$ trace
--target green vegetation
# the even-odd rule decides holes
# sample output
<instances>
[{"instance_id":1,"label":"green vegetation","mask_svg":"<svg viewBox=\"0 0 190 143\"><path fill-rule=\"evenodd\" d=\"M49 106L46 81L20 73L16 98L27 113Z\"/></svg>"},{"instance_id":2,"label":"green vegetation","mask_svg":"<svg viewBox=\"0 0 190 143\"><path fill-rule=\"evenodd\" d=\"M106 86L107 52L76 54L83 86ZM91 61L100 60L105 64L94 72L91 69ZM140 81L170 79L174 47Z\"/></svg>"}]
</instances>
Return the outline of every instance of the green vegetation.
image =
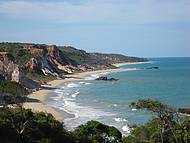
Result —
<instances>
[{"instance_id":1,"label":"green vegetation","mask_svg":"<svg viewBox=\"0 0 190 143\"><path fill-rule=\"evenodd\" d=\"M22 106L17 106L17 108L10 108L6 107L0 108L0 142L7 143L17 143L15 142L24 143L118 143L121 139L121 134L116 128L107 126L100 123L96 121L89 121L86 125L82 125L77 128L74 132L70 132L65 129L62 123L56 120L51 114L47 114L42 112L38 113L34 113L28 109L23 109Z\"/></svg>"},{"instance_id":2,"label":"green vegetation","mask_svg":"<svg viewBox=\"0 0 190 143\"><path fill-rule=\"evenodd\" d=\"M0 82L0 104L11 103L13 103L20 100L24 100L25 96L24 95L28 94L27 90L20 84L16 82L12 81L4 81Z\"/></svg>"},{"instance_id":3,"label":"green vegetation","mask_svg":"<svg viewBox=\"0 0 190 143\"><path fill-rule=\"evenodd\" d=\"M91 61L91 58L88 53L84 52L86 51L76 49L72 47L68 46L69 47L64 47L62 48L61 46L60 50L63 52L64 56L72 60L78 64L84 64L85 61L85 63Z\"/></svg>"},{"instance_id":4,"label":"green vegetation","mask_svg":"<svg viewBox=\"0 0 190 143\"><path fill-rule=\"evenodd\" d=\"M7 143L69 143L190 143L190 117L180 116L176 111L176 110L158 101L149 99L147 100L140 100L136 102L131 103L130 107L141 109L145 109L153 113L156 118L143 125L139 126L134 126L130 135L122 138L122 135L120 131L114 127L105 125L97 121L90 121L83 125L81 125L71 132L65 129L63 123L56 120L51 114L43 113L44 112L35 113L28 109L24 109L21 102L14 102L17 104L12 104L12 108L6 104L0 107L0 142ZM15 95L20 96L25 95L25 90L18 84L14 82L7 81L0 84L0 90L2 90L1 96L3 95L2 93L8 93L15 98Z\"/></svg>"},{"instance_id":5,"label":"green vegetation","mask_svg":"<svg viewBox=\"0 0 190 143\"><path fill-rule=\"evenodd\" d=\"M13 57L17 57L19 51L22 47L22 45L18 43L0 43L0 52L6 52L10 53Z\"/></svg>"},{"instance_id":6,"label":"green vegetation","mask_svg":"<svg viewBox=\"0 0 190 143\"><path fill-rule=\"evenodd\" d=\"M131 107L138 109L144 109L152 113L155 118L143 125L137 126L133 126L132 131L130 135L122 138L121 133L116 128L108 126L96 121L90 121L85 124L78 127L72 132L67 131L61 122L56 121L52 115L44 113L33 113L31 110L23 109L22 104L25 100L27 92L20 84L10 81L4 81L0 83L0 142L5 143L76 143L190 143L190 117L183 116L178 113L177 110L158 101L149 99L147 100L141 100L131 103ZM109 54L87 53L84 51L69 47L64 47L62 50L64 56L77 65L80 64L92 67L100 66L106 66L111 67L110 64L117 62L145 61L146 59L127 57L121 55ZM7 52L12 55L17 63L23 66L30 58L39 56L38 54L34 54L22 50L23 44L15 43L0 43L0 52ZM39 71L33 72L26 69L26 74L28 78L43 83L54 80L56 77L49 75L44 75ZM13 108L6 107L8 104L14 106Z\"/></svg>"},{"instance_id":7,"label":"green vegetation","mask_svg":"<svg viewBox=\"0 0 190 143\"><path fill-rule=\"evenodd\" d=\"M35 53L36 54L33 54L28 52L22 51L24 50L19 50L17 56L16 54L16 58L15 58L17 63L20 65L26 64L31 58L35 58L39 56L39 55Z\"/></svg>"},{"instance_id":8,"label":"green vegetation","mask_svg":"<svg viewBox=\"0 0 190 143\"><path fill-rule=\"evenodd\" d=\"M15 62L19 64L19 65L23 65L24 64L28 61L31 60L29 59L33 57L37 57L40 55L36 54L33 54L29 52L23 51L22 49L24 44L20 43L0 43L0 52L7 52L13 56L15 60Z\"/></svg>"},{"instance_id":9,"label":"green vegetation","mask_svg":"<svg viewBox=\"0 0 190 143\"><path fill-rule=\"evenodd\" d=\"M149 100L140 100L136 102L131 103L131 106L140 109L146 109L151 112L157 117L153 119L153 120L144 125L140 126L134 128L132 132L129 136L124 138L123 141L125 143L132 143L130 142L137 143L148 143L146 142L155 143L186 143L190 142L190 118L185 117L178 114L176 110L158 101L147 99Z\"/></svg>"},{"instance_id":10,"label":"green vegetation","mask_svg":"<svg viewBox=\"0 0 190 143\"><path fill-rule=\"evenodd\" d=\"M86 125L81 125L75 129L74 134L77 143L119 143L121 141L122 137L122 135L119 130L118 130L114 127L107 126L99 122L95 121L90 121L85 124Z\"/></svg>"},{"instance_id":11,"label":"green vegetation","mask_svg":"<svg viewBox=\"0 0 190 143\"><path fill-rule=\"evenodd\" d=\"M42 83L46 83L56 79L56 77L52 75L49 74L47 75L40 74L32 72L28 72L26 75L27 77L35 81Z\"/></svg>"},{"instance_id":12,"label":"green vegetation","mask_svg":"<svg viewBox=\"0 0 190 143\"><path fill-rule=\"evenodd\" d=\"M1 82L0 83L0 91L2 91L1 95L5 93L5 94L8 93L11 95L20 96L27 94L26 93L26 89L20 84L14 81L3 81Z\"/></svg>"},{"instance_id":13,"label":"green vegetation","mask_svg":"<svg viewBox=\"0 0 190 143\"><path fill-rule=\"evenodd\" d=\"M5 143L74 143L74 138L73 140L72 134L64 129L63 124L55 120L53 116L51 114L41 113L33 113L31 110L27 109L23 109L22 106L15 108L11 108L3 107L5 108L0 108L0 142Z\"/></svg>"}]
</instances>

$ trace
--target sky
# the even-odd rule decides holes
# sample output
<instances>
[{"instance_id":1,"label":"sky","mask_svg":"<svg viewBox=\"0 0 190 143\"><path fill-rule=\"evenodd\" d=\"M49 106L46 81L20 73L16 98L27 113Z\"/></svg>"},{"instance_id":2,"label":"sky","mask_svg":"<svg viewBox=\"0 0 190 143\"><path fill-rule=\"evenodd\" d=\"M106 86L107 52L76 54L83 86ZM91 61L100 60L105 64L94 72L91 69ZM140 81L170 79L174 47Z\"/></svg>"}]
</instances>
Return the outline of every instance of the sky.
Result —
<instances>
[{"instance_id":1,"label":"sky","mask_svg":"<svg viewBox=\"0 0 190 143\"><path fill-rule=\"evenodd\" d=\"M17 42L38 43L45 44L68 45L91 52L118 53L132 56L149 57L190 57L190 0L0 0L0 42Z\"/></svg>"}]
</instances>

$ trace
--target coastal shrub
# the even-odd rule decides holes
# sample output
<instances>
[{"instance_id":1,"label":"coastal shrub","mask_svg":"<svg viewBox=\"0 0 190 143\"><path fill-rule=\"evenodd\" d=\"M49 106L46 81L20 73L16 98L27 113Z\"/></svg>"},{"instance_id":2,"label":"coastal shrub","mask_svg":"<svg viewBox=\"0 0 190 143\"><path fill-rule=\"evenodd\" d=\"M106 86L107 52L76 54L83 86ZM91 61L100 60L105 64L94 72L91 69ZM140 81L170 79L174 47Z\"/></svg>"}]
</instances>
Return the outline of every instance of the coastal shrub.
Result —
<instances>
[{"instance_id":1,"label":"coastal shrub","mask_svg":"<svg viewBox=\"0 0 190 143\"><path fill-rule=\"evenodd\" d=\"M75 138L77 143L119 143L121 141L122 137L122 135L120 131L114 127L108 126L101 123L97 121L88 121L86 124L82 125L81 125L75 129L74 134Z\"/></svg>"},{"instance_id":2,"label":"coastal shrub","mask_svg":"<svg viewBox=\"0 0 190 143\"><path fill-rule=\"evenodd\" d=\"M28 93L28 91L20 84L14 81L1 81L0 84L0 104L7 104L14 103L22 101L26 100L25 99L25 95L29 94Z\"/></svg>"},{"instance_id":3,"label":"coastal shrub","mask_svg":"<svg viewBox=\"0 0 190 143\"><path fill-rule=\"evenodd\" d=\"M28 78L41 83L46 83L50 81L54 80L57 78L54 76L49 74L47 75L40 74L29 71L28 71L26 75Z\"/></svg>"},{"instance_id":4,"label":"coastal shrub","mask_svg":"<svg viewBox=\"0 0 190 143\"><path fill-rule=\"evenodd\" d=\"M13 43L3 42L4 43L0 43L0 52L7 52L11 54L12 56L16 58L19 50L22 48L21 44L17 43Z\"/></svg>"},{"instance_id":5,"label":"coastal shrub","mask_svg":"<svg viewBox=\"0 0 190 143\"><path fill-rule=\"evenodd\" d=\"M26 62L27 62L32 58L40 56L39 55L35 53L36 54L32 54L32 53L21 50L19 50L17 54L16 61L17 63L21 65L26 64Z\"/></svg>"},{"instance_id":6,"label":"coastal shrub","mask_svg":"<svg viewBox=\"0 0 190 143\"><path fill-rule=\"evenodd\" d=\"M63 124L56 120L55 119L51 114L41 113L43 112L37 113L33 113L31 110L27 109L23 109L22 107L16 108L11 108L3 107L5 108L0 108L0 142L7 143L17 143L15 142L24 143L74 143L74 140L72 134L64 129Z\"/></svg>"},{"instance_id":7,"label":"coastal shrub","mask_svg":"<svg viewBox=\"0 0 190 143\"><path fill-rule=\"evenodd\" d=\"M123 143L127 143L132 142L137 143L146 143L144 142L159 143L186 143L190 142L190 118L181 115L173 108L160 102L155 100L148 99L146 100L140 100L136 102L131 103L131 107L139 109L146 109L151 112L157 117L155 118L144 125L139 126L135 127L131 133L128 137L123 138Z\"/></svg>"},{"instance_id":8,"label":"coastal shrub","mask_svg":"<svg viewBox=\"0 0 190 143\"><path fill-rule=\"evenodd\" d=\"M164 113L170 111L165 104L159 103L160 107L164 107L162 113L153 112L158 116L145 124L140 126L133 126L132 132L127 136L122 138L122 135L120 131L114 127L105 125L97 121L88 121L86 124L78 126L73 132L70 132L65 129L62 123L58 121L50 114L45 113L41 112L35 113L28 109L24 109L20 104L14 105L14 108L9 108L8 106L4 106L0 108L0 143L63 143L190 143L190 117L184 116L177 118L177 112L171 112L168 114L173 114L172 118L168 118ZM146 107L144 106L140 100L142 107ZM148 103L152 102L148 99ZM150 105L155 105L153 100L153 103ZM143 103L147 103L146 101ZM145 105L149 107L149 105Z\"/></svg>"}]
</instances>

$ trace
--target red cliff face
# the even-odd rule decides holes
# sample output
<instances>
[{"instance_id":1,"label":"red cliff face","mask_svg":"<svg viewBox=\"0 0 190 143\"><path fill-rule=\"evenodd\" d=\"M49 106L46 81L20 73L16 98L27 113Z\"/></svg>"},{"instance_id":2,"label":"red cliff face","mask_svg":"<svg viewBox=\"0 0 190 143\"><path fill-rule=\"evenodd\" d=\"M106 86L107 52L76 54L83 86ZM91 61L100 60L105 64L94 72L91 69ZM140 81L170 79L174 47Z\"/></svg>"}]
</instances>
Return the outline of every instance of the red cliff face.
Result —
<instances>
[{"instance_id":1,"label":"red cliff face","mask_svg":"<svg viewBox=\"0 0 190 143\"><path fill-rule=\"evenodd\" d=\"M48 46L47 49L47 54L46 55L49 59L49 60L55 64L65 64L66 63L67 64L65 59L64 58L61 54L61 51L54 45L50 46Z\"/></svg>"},{"instance_id":2,"label":"red cliff face","mask_svg":"<svg viewBox=\"0 0 190 143\"><path fill-rule=\"evenodd\" d=\"M75 71L79 71L79 70L76 65L73 64L71 60L66 58L60 50L54 45L50 46L47 46L43 49L43 53L38 57L36 58L32 58L25 64L25 68L39 73L48 74L57 75L67 73L72 73Z\"/></svg>"},{"instance_id":3,"label":"red cliff face","mask_svg":"<svg viewBox=\"0 0 190 143\"><path fill-rule=\"evenodd\" d=\"M60 60L60 53L58 48L54 45L50 46L48 46L47 49L47 55L52 58L56 60Z\"/></svg>"},{"instance_id":4,"label":"red cliff face","mask_svg":"<svg viewBox=\"0 0 190 143\"><path fill-rule=\"evenodd\" d=\"M34 54L42 54L44 49L43 48L42 46L32 45L26 44L28 45L24 45L22 50L26 52L28 52Z\"/></svg>"},{"instance_id":5,"label":"red cliff face","mask_svg":"<svg viewBox=\"0 0 190 143\"><path fill-rule=\"evenodd\" d=\"M36 70L38 69L38 62L35 58L31 58L26 64L25 66L27 69Z\"/></svg>"},{"instance_id":6,"label":"red cliff face","mask_svg":"<svg viewBox=\"0 0 190 143\"><path fill-rule=\"evenodd\" d=\"M7 52L0 52L0 61L4 62L13 61L14 59L12 55Z\"/></svg>"},{"instance_id":7,"label":"red cliff face","mask_svg":"<svg viewBox=\"0 0 190 143\"><path fill-rule=\"evenodd\" d=\"M47 46L46 50L47 48L47 53L45 54L49 59L51 61L55 63L56 64L58 63L62 65L71 65L75 66L77 65L73 65L75 64L69 59L65 57L63 53L57 46L53 45L49 46Z\"/></svg>"}]
</instances>

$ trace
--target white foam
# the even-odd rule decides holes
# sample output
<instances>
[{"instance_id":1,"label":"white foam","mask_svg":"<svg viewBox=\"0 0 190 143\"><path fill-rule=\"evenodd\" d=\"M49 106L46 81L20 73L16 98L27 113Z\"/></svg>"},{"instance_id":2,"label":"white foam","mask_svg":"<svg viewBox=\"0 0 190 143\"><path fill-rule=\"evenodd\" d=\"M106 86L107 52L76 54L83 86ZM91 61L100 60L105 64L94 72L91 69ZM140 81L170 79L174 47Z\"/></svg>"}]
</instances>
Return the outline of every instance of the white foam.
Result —
<instances>
[{"instance_id":1,"label":"white foam","mask_svg":"<svg viewBox=\"0 0 190 143\"><path fill-rule=\"evenodd\" d=\"M69 83L68 82L67 87L71 88L76 87L80 86L79 85L75 83Z\"/></svg>"},{"instance_id":2,"label":"white foam","mask_svg":"<svg viewBox=\"0 0 190 143\"><path fill-rule=\"evenodd\" d=\"M130 127L129 129L128 125L126 125L122 127L122 130L128 134L130 133Z\"/></svg>"},{"instance_id":3,"label":"white foam","mask_svg":"<svg viewBox=\"0 0 190 143\"><path fill-rule=\"evenodd\" d=\"M79 84L81 84L88 85L92 83L84 82L79 82Z\"/></svg>"},{"instance_id":4,"label":"white foam","mask_svg":"<svg viewBox=\"0 0 190 143\"><path fill-rule=\"evenodd\" d=\"M54 90L54 92L58 94L63 94L63 90L59 89Z\"/></svg>"},{"instance_id":5,"label":"white foam","mask_svg":"<svg viewBox=\"0 0 190 143\"><path fill-rule=\"evenodd\" d=\"M65 103L64 106L64 110L67 111L67 112L75 115L75 118L69 118L64 120L65 125L69 128L67 129L73 129L78 126L85 123L90 120L99 120L103 119L107 117L110 118L112 116L114 116L114 114L109 112L104 111L100 109L98 109L88 106L84 106L72 101L68 101L66 98L64 102Z\"/></svg>"},{"instance_id":6,"label":"white foam","mask_svg":"<svg viewBox=\"0 0 190 143\"><path fill-rule=\"evenodd\" d=\"M86 81L85 85L90 85L92 83L87 83Z\"/></svg>"},{"instance_id":7,"label":"white foam","mask_svg":"<svg viewBox=\"0 0 190 143\"><path fill-rule=\"evenodd\" d=\"M78 92L77 90L75 93L71 95L73 98L77 98L75 97L80 94L79 90Z\"/></svg>"},{"instance_id":8,"label":"white foam","mask_svg":"<svg viewBox=\"0 0 190 143\"><path fill-rule=\"evenodd\" d=\"M111 72L101 72L103 73L93 74L85 78L85 80L94 80L99 77L105 75L109 74Z\"/></svg>"},{"instance_id":9,"label":"white foam","mask_svg":"<svg viewBox=\"0 0 190 143\"><path fill-rule=\"evenodd\" d=\"M86 82L79 82L80 84L84 84Z\"/></svg>"},{"instance_id":10,"label":"white foam","mask_svg":"<svg viewBox=\"0 0 190 143\"><path fill-rule=\"evenodd\" d=\"M94 107L90 105L78 103L76 102L79 102L76 97L78 97L79 94L80 96L80 90L77 88L83 87L83 85L86 85L93 84L89 82L91 81L82 81L78 82L72 82L65 84L65 86L55 90L53 91L58 95L55 97L53 97L49 104L52 106L75 116L74 118L68 118L64 120L65 125L70 129L73 129L78 126L85 123L90 120L97 120L101 122L106 123L112 124L119 129L122 133L126 132L126 135L129 131L127 124L126 126L127 120L122 118L116 117L116 114L112 112L106 111L100 107ZM108 72L106 73L96 74L89 76L94 79L94 78L98 77L103 74L108 74ZM110 106L115 107L119 106L115 102L114 104L110 104ZM98 102L95 98L93 101Z\"/></svg>"},{"instance_id":11,"label":"white foam","mask_svg":"<svg viewBox=\"0 0 190 143\"><path fill-rule=\"evenodd\" d=\"M94 80L100 76L92 75L91 76L85 77L84 81L85 80Z\"/></svg>"},{"instance_id":12,"label":"white foam","mask_svg":"<svg viewBox=\"0 0 190 143\"><path fill-rule=\"evenodd\" d=\"M127 120L125 119L119 118L115 118L113 119L117 122L127 122Z\"/></svg>"},{"instance_id":13,"label":"white foam","mask_svg":"<svg viewBox=\"0 0 190 143\"><path fill-rule=\"evenodd\" d=\"M133 108L132 107L132 111L137 111L137 109Z\"/></svg>"},{"instance_id":14,"label":"white foam","mask_svg":"<svg viewBox=\"0 0 190 143\"><path fill-rule=\"evenodd\" d=\"M112 64L115 65L117 67L126 66L124 65L129 65L142 64L148 64L148 63L152 64L154 62L152 61L149 61L145 62L138 62L128 63L124 63Z\"/></svg>"}]
</instances>

